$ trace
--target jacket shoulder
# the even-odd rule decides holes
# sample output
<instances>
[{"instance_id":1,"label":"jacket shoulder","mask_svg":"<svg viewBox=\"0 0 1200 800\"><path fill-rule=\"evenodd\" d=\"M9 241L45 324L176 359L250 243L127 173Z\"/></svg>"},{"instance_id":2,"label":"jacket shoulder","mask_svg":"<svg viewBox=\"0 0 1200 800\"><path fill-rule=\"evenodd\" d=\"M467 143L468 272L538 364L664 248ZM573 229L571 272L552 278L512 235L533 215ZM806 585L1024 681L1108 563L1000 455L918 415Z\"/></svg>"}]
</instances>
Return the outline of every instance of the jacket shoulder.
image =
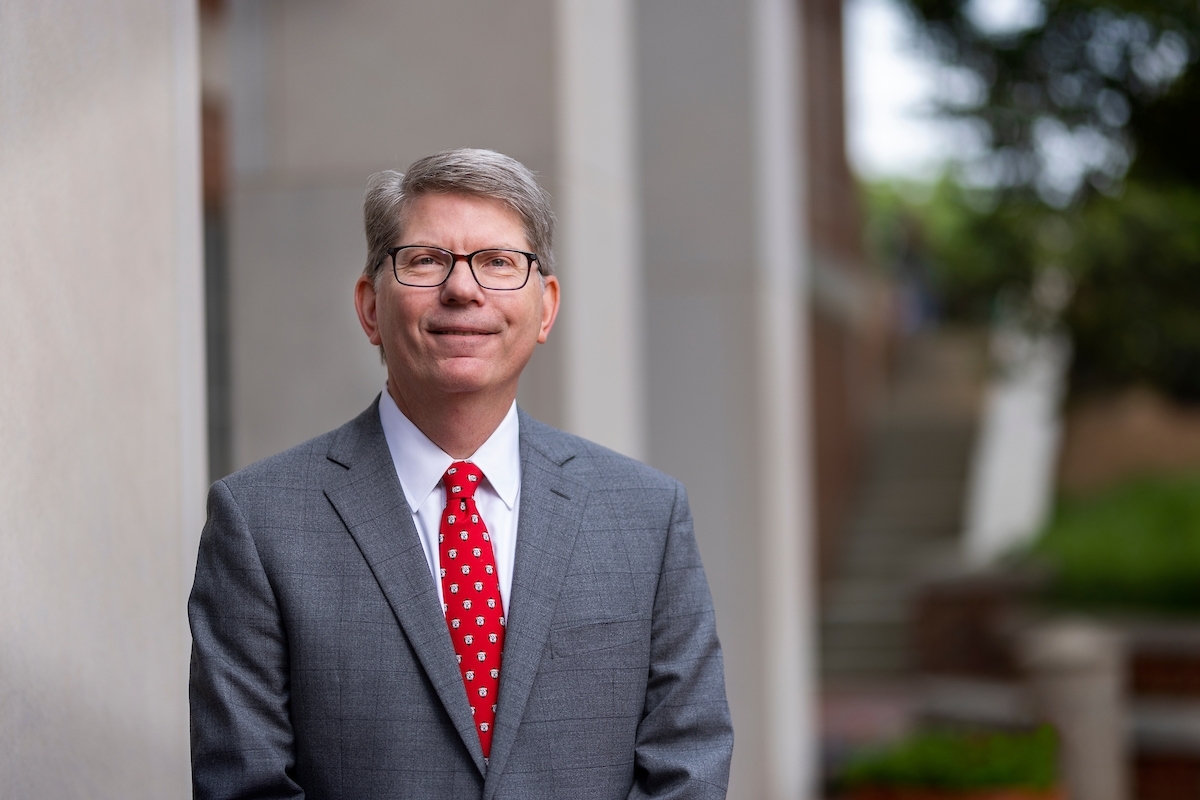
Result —
<instances>
[{"instance_id":1,"label":"jacket shoulder","mask_svg":"<svg viewBox=\"0 0 1200 800\"><path fill-rule=\"evenodd\" d=\"M378 399L356 417L341 426L281 452L248 465L220 480L234 493L255 487L299 487L307 485L328 466L336 468L338 462L345 466L354 453L360 449L373 434L382 437L377 408Z\"/></svg>"}]
</instances>

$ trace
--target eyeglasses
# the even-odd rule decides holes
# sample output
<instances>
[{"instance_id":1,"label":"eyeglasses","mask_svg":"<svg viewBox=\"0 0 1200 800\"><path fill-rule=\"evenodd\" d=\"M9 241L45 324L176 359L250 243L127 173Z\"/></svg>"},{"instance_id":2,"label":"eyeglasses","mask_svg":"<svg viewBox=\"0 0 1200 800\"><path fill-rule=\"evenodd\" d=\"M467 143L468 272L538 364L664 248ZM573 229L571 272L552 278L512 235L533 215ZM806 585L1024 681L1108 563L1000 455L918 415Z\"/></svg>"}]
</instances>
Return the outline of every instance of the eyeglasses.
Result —
<instances>
[{"instance_id":1,"label":"eyeglasses","mask_svg":"<svg viewBox=\"0 0 1200 800\"><path fill-rule=\"evenodd\" d=\"M466 254L457 254L444 249L430 246L412 245L387 248L386 252L391 257L395 278L401 284L414 287L438 287L448 280L455 263L460 259L466 261L474 279L482 288L501 291L519 290L525 286L538 256L534 253L508 249L485 249Z\"/></svg>"}]
</instances>

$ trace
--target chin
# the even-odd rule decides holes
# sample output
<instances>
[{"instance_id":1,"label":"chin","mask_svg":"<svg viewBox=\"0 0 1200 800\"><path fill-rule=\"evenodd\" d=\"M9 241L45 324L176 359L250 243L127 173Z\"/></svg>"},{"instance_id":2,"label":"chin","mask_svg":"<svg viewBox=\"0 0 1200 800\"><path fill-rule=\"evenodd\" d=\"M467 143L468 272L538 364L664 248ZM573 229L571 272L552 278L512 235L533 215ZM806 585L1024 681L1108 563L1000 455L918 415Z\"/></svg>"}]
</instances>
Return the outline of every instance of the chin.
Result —
<instances>
[{"instance_id":1,"label":"chin","mask_svg":"<svg viewBox=\"0 0 1200 800\"><path fill-rule=\"evenodd\" d=\"M438 376L435 383L442 394L468 394L482 392L494 387L494 381L477 369L459 369L457 370L447 370Z\"/></svg>"}]
</instances>

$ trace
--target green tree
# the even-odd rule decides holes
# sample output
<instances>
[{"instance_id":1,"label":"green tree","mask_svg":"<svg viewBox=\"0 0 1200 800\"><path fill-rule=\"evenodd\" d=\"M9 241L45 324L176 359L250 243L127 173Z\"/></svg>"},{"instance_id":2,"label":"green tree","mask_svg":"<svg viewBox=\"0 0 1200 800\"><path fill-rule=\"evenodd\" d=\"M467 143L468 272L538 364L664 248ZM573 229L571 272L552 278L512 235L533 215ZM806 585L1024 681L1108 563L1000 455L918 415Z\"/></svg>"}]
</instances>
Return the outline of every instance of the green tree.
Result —
<instances>
[{"instance_id":1,"label":"green tree","mask_svg":"<svg viewBox=\"0 0 1200 800\"><path fill-rule=\"evenodd\" d=\"M988 30L979 23L972 0L904 0L934 52L945 64L969 74L978 90L972 97L942 104L944 113L975 120L985 134L987 173L998 185L1015 190L1042 186L1054 167L1045 145L1052 135L1069 136L1085 152L1084 180L1092 187L1109 190L1126 174L1144 182L1200 184L1200 73L1200 4L1192 0L1033 0L1042 21L1022 30Z\"/></svg>"}]
</instances>

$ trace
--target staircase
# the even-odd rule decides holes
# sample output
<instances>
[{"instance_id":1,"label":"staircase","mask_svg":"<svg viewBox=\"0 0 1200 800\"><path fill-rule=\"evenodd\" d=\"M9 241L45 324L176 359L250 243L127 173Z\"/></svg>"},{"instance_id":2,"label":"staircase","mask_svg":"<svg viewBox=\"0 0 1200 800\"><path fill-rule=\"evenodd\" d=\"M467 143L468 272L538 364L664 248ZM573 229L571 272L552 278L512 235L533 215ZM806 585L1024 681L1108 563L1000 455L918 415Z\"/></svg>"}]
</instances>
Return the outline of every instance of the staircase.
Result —
<instances>
[{"instance_id":1,"label":"staircase","mask_svg":"<svg viewBox=\"0 0 1200 800\"><path fill-rule=\"evenodd\" d=\"M822 682L827 686L890 683L908 677L912 666L909 643L910 601L917 578L928 569L957 557L968 468L975 435L985 361L982 337L971 331L939 331L920 334L907 341L898 357L892 386L872 426L866 466L829 585L824 587L820 628L820 661Z\"/></svg>"}]
</instances>

